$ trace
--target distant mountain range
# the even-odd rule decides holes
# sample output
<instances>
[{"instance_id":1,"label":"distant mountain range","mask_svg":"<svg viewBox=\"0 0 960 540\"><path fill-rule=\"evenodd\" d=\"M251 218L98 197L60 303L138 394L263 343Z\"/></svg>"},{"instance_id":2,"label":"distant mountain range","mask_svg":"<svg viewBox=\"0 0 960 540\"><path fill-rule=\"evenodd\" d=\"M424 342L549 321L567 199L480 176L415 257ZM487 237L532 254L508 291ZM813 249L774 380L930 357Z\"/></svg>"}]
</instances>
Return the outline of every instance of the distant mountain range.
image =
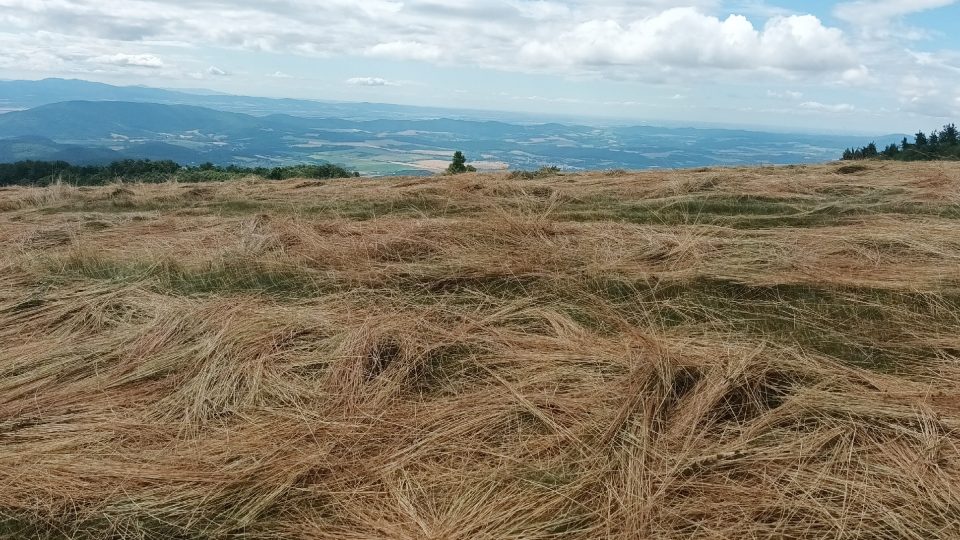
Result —
<instances>
[{"instance_id":1,"label":"distant mountain range","mask_svg":"<svg viewBox=\"0 0 960 540\"><path fill-rule=\"evenodd\" d=\"M24 109L67 101L118 101L199 106L229 112L238 112L254 115L285 114L304 117L325 118L329 117L359 120L390 119L458 118L463 119L494 119L516 121L533 121L533 116L517 113L501 113L493 111L477 111L371 103L351 103L239 96L214 92L207 90L180 91L138 86L117 86L81 80L51 78L35 81L0 81L0 109Z\"/></svg>"},{"instance_id":2,"label":"distant mountain range","mask_svg":"<svg viewBox=\"0 0 960 540\"><path fill-rule=\"evenodd\" d=\"M559 123L522 123L433 116L437 110L367 104L337 104L218 95L202 95L141 87L119 87L86 82L53 80L0 82L1 107L27 109L0 114L0 162L27 159L60 159L78 164L99 163L125 157L174 160L184 164L213 163L267 166L331 162L345 165L368 175L423 174L442 169L454 150L463 150L480 169L525 168L554 165L569 169L666 168L767 163L811 163L837 159L845 148L862 144L864 137L771 133L736 130L650 127L646 126L606 127ZM902 134L877 137L878 146L901 140Z\"/></svg>"},{"instance_id":3,"label":"distant mountain range","mask_svg":"<svg viewBox=\"0 0 960 540\"><path fill-rule=\"evenodd\" d=\"M0 139L0 163L6 163L26 160L49 161L64 161L76 165L96 165L124 159L172 160L182 164L195 164L205 161L202 154L175 145L159 142L149 142L133 145L121 150L60 143L42 136L21 136Z\"/></svg>"}]
</instances>

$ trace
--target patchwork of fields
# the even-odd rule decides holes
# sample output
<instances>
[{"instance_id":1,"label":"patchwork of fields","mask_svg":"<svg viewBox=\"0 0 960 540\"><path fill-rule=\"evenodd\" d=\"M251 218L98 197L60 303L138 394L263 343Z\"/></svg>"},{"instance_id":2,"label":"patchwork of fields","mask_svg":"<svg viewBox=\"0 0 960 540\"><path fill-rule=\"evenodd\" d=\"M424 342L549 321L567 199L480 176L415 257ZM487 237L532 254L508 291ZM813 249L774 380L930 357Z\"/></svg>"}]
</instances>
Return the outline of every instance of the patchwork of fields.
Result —
<instances>
[{"instance_id":1,"label":"patchwork of fields","mask_svg":"<svg viewBox=\"0 0 960 540\"><path fill-rule=\"evenodd\" d=\"M0 537L437 538L938 538L960 531L960 167L955 163L871 164L568 174L471 174L454 177L136 185L0 189Z\"/></svg>"}]
</instances>

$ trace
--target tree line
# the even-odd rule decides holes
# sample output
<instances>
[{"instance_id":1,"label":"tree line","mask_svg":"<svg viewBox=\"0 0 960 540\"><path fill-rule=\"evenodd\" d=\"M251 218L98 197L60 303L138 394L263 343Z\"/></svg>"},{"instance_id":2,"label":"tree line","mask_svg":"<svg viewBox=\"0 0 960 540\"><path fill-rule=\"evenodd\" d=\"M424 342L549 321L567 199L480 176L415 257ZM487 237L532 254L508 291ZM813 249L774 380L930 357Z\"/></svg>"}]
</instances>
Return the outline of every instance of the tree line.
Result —
<instances>
[{"instance_id":1,"label":"tree line","mask_svg":"<svg viewBox=\"0 0 960 540\"><path fill-rule=\"evenodd\" d=\"M906 161L955 160L960 159L960 130L952 123L944 126L940 131L935 130L928 135L921 131L915 134L913 144L905 136L900 144L891 144L880 151L874 142L860 148L848 148L843 152L842 160L887 159Z\"/></svg>"},{"instance_id":2,"label":"tree line","mask_svg":"<svg viewBox=\"0 0 960 540\"><path fill-rule=\"evenodd\" d=\"M128 159L100 165L76 166L63 161L24 161L0 164L0 186L21 185L43 186L58 182L88 186L103 185L120 180L124 181L154 183L172 180L187 182L224 181L250 176L256 176L272 180L282 180L292 178L324 179L358 177L358 173L333 164L303 165L270 168L262 167L246 167L234 165L223 166L207 163L197 166L183 166L173 161L167 160Z\"/></svg>"}]
</instances>

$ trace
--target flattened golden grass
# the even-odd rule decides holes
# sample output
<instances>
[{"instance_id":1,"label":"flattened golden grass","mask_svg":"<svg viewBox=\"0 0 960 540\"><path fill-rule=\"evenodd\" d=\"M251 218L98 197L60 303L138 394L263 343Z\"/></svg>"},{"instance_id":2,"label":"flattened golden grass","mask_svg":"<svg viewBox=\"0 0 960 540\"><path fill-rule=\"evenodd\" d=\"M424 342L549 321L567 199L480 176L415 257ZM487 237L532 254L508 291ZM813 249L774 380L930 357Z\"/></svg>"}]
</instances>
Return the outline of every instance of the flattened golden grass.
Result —
<instances>
[{"instance_id":1,"label":"flattened golden grass","mask_svg":"<svg viewBox=\"0 0 960 540\"><path fill-rule=\"evenodd\" d=\"M488 174L426 179L260 182L0 190L0 530L0 537L236 538L950 538L960 527L960 169L950 164L878 163L854 174L838 174L836 166L544 176L528 180Z\"/></svg>"}]
</instances>

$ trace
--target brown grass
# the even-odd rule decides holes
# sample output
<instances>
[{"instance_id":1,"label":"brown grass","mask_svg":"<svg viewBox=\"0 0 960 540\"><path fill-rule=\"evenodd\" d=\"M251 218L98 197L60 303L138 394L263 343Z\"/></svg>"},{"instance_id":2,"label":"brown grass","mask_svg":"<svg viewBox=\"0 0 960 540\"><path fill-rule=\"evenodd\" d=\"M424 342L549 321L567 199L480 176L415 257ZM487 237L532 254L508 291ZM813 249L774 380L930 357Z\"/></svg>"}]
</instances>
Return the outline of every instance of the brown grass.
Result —
<instances>
[{"instance_id":1,"label":"brown grass","mask_svg":"<svg viewBox=\"0 0 960 540\"><path fill-rule=\"evenodd\" d=\"M952 164L876 164L854 174L825 166L543 176L524 179L491 174L422 179L262 182L5 189L0 197L0 538L388 538L407 539L688 538L955 538L960 526L960 169Z\"/></svg>"}]
</instances>

